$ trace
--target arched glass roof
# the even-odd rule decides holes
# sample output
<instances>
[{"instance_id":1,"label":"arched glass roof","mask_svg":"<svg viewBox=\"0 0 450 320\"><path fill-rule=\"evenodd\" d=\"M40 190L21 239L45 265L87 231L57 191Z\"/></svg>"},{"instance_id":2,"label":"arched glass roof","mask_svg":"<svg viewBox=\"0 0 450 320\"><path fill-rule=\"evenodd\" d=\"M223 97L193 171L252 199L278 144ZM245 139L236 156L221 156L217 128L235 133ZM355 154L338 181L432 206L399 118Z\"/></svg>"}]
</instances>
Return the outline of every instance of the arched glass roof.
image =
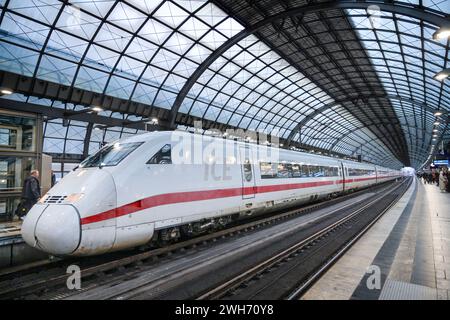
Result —
<instances>
[{"instance_id":1,"label":"arched glass roof","mask_svg":"<svg viewBox=\"0 0 450 320\"><path fill-rule=\"evenodd\" d=\"M441 135L445 127L445 123L436 119L432 113L423 111L422 104L439 109L450 110L450 87L448 82L438 82L433 77L439 72L449 67L448 62L449 58L448 39L440 41L433 40L433 34L436 30L435 26L421 20L394 13L380 12L374 20L366 10L348 10L348 13L378 75L387 93L393 96L390 100L401 123L408 141L408 147L413 167L419 167L427 155L427 147L432 142L433 129L437 129ZM430 7L450 13L450 5L449 1L423 1ZM418 5L420 1L408 1L412 4ZM440 125L433 125L437 120ZM399 101L398 97L403 97Z\"/></svg>"},{"instance_id":2,"label":"arched glass roof","mask_svg":"<svg viewBox=\"0 0 450 320\"><path fill-rule=\"evenodd\" d=\"M450 111L449 83L433 80L434 73L449 67L449 43L431 39L438 26L425 19L413 18L400 11L379 11L374 21L373 12L351 7L351 1L339 1L342 8L324 1L279 1L251 3L239 0L77 0L69 1L47 0L0 0L0 70L34 81L59 85L58 89L88 93L127 102L126 107L107 109L99 115L131 122L145 119L151 109L169 123L174 110L180 115L176 124L180 126L192 124L192 119L202 119L223 127L238 128L275 134L289 142L351 156L362 153L365 160L397 168L407 162L417 167L426 159L432 141L432 130L436 128L444 135L445 121L435 126L434 110ZM104 143L140 130L108 125L104 130L94 130L92 124L74 120L51 119L46 121L44 151L55 154L83 155L91 153ZM4 98L74 111L82 110L90 103L52 98L43 93L36 97L35 88L23 89L17 83L16 94ZM385 3L442 17L450 13L448 1L365 1L381 4ZM291 14L292 9L322 5L320 9ZM278 19L269 18L284 12L290 13ZM268 20L255 33L251 28ZM129 103L136 103L139 107L131 108ZM177 97L182 99L177 109ZM219 50L230 43L225 51Z\"/></svg>"}]
</instances>

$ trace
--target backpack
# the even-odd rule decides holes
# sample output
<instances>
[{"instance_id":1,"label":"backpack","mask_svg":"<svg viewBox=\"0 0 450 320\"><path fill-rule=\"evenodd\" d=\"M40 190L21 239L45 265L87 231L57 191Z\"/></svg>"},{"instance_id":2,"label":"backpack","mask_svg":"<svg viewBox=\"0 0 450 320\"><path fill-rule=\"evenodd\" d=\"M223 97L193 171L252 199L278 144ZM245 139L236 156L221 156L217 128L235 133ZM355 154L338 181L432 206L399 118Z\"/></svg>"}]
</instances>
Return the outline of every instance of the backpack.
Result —
<instances>
[{"instance_id":1,"label":"backpack","mask_svg":"<svg viewBox=\"0 0 450 320\"><path fill-rule=\"evenodd\" d=\"M22 199L16 209L15 214L20 218L24 216L28 213L28 209L25 205L24 201Z\"/></svg>"}]
</instances>

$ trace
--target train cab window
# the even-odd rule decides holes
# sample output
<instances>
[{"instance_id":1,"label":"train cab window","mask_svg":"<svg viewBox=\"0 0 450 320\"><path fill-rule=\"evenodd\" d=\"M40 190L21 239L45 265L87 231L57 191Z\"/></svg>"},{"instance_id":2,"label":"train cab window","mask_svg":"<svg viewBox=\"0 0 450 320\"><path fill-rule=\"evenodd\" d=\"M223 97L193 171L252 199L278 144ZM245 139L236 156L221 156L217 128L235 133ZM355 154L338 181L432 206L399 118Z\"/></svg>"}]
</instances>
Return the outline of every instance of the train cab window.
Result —
<instances>
[{"instance_id":1,"label":"train cab window","mask_svg":"<svg viewBox=\"0 0 450 320\"><path fill-rule=\"evenodd\" d=\"M82 168L102 167L107 166L116 166L124 159L141 145L144 143L142 142L138 142L136 143L117 143L110 145L106 146L93 155L89 157L80 164L81 169Z\"/></svg>"},{"instance_id":2,"label":"train cab window","mask_svg":"<svg viewBox=\"0 0 450 320\"><path fill-rule=\"evenodd\" d=\"M245 159L244 163L243 164L243 169L244 179L248 182L252 181L253 177L252 168L252 166L249 159Z\"/></svg>"},{"instance_id":3,"label":"train cab window","mask_svg":"<svg viewBox=\"0 0 450 320\"><path fill-rule=\"evenodd\" d=\"M146 163L149 164L172 164L171 153L171 146L170 144L166 144Z\"/></svg>"}]
</instances>

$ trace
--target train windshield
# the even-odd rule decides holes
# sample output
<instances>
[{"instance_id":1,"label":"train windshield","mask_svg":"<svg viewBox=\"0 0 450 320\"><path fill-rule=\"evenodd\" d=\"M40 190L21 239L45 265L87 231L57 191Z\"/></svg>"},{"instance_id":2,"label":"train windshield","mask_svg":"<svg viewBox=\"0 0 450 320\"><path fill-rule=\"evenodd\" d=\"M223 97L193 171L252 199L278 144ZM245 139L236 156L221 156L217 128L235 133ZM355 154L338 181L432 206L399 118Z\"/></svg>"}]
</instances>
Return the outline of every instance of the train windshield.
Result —
<instances>
[{"instance_id":1,"label":"train windshield","mask_svg":"<svg viewBox=\"0 0 450 320\"><path fill-rule=\"evenodd\" d=\"M144 143L140 142L138 143L118 143L111 145L106 146L93 155L89 157L80 164L80 167L85 168L93 167L116 166L132 152Z\"/></svg>"}]
</instances>

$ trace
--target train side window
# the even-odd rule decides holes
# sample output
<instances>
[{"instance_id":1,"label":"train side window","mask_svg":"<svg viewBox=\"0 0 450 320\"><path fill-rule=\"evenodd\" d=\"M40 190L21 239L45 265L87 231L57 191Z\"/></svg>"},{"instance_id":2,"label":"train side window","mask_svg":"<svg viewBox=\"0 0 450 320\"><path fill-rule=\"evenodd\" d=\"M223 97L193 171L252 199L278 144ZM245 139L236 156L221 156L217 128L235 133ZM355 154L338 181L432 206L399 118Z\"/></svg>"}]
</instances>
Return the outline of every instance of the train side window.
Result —
<instances>
[{"instance_id":1,"label":"train side window","mask_svg":"<svg viewBox=\"0 0 450 320\"><path fill-rule=\"evenodd\" d=\"M305 178L309 176L309 170L307 165L302 165L301 168L301 177Z\"/></svg>"},{"instance_id":2,"label":"train side window","mask_svg":"<svg viewBox=\"0 0 450 320\"><path fill-rule=\"evenodd\" d=\"M292 165L290 164L283 163L279 163L277 169L277 177L280 178L291 178L292 176Z\"/></svg>"},{"instance_id":3,"label":"train side window","mask_svg":"<svg viewBox=\"0 0 450 320\"><path fill-rule=\"evenodd\" d=\"M252 167L249 159L245 159L245 161L243 165L244 177L247 182L248 182L252 181L253 175L252 171Z\"/></svg>"},{"instance_id":4,"label":"train side window","mask_svg":"<svg viewBox=\"0 0 450 320\"><path fill-rule=\"evenodd\" d=\"M297 177L301 177L301 166L297 164L293 164L292 167L292 177L297 178Z\"/></svg>"},{"instance_id":5,"label":"train side window","mask_svg":"<svg viewBox=\"0 0 450 320\"><path fill-rule=\"evenodd\" d=\"M318 177L319 175L320 171L319 167L315 166L309 166L309 176L312 177Z\"/></svg>"},{"instance_id":6,"label":"train side window","mask_svg":"<svg viewBox=\"0 0 450 320\"><path fill-rule=\"evenodd\" d=\"M324 176L327 177L332 177L334 176L333 167L326 166L328 167L323 167L324 171Z\"/></svg>"},{"instance_id":7,"label":"train side window","mask_svg":"<svg viewBox=\"0 0 450 320\"><path fill-rule=\"evenodd\" d=\"M170 144L166 144L146 163L149 164L172 164L171 153L171 146Z\"/></svg>"},{"instance_id":8,"label":"train side window","mask_svg":"<svg viewBox=\"0 0 450 320\"><path fill-rule=\"evenodd\" d=\"M277 164L265 162L261 162L260 164L261 178L264 179L276 178L277 176Z\"/></svg>"}]
</instances>

